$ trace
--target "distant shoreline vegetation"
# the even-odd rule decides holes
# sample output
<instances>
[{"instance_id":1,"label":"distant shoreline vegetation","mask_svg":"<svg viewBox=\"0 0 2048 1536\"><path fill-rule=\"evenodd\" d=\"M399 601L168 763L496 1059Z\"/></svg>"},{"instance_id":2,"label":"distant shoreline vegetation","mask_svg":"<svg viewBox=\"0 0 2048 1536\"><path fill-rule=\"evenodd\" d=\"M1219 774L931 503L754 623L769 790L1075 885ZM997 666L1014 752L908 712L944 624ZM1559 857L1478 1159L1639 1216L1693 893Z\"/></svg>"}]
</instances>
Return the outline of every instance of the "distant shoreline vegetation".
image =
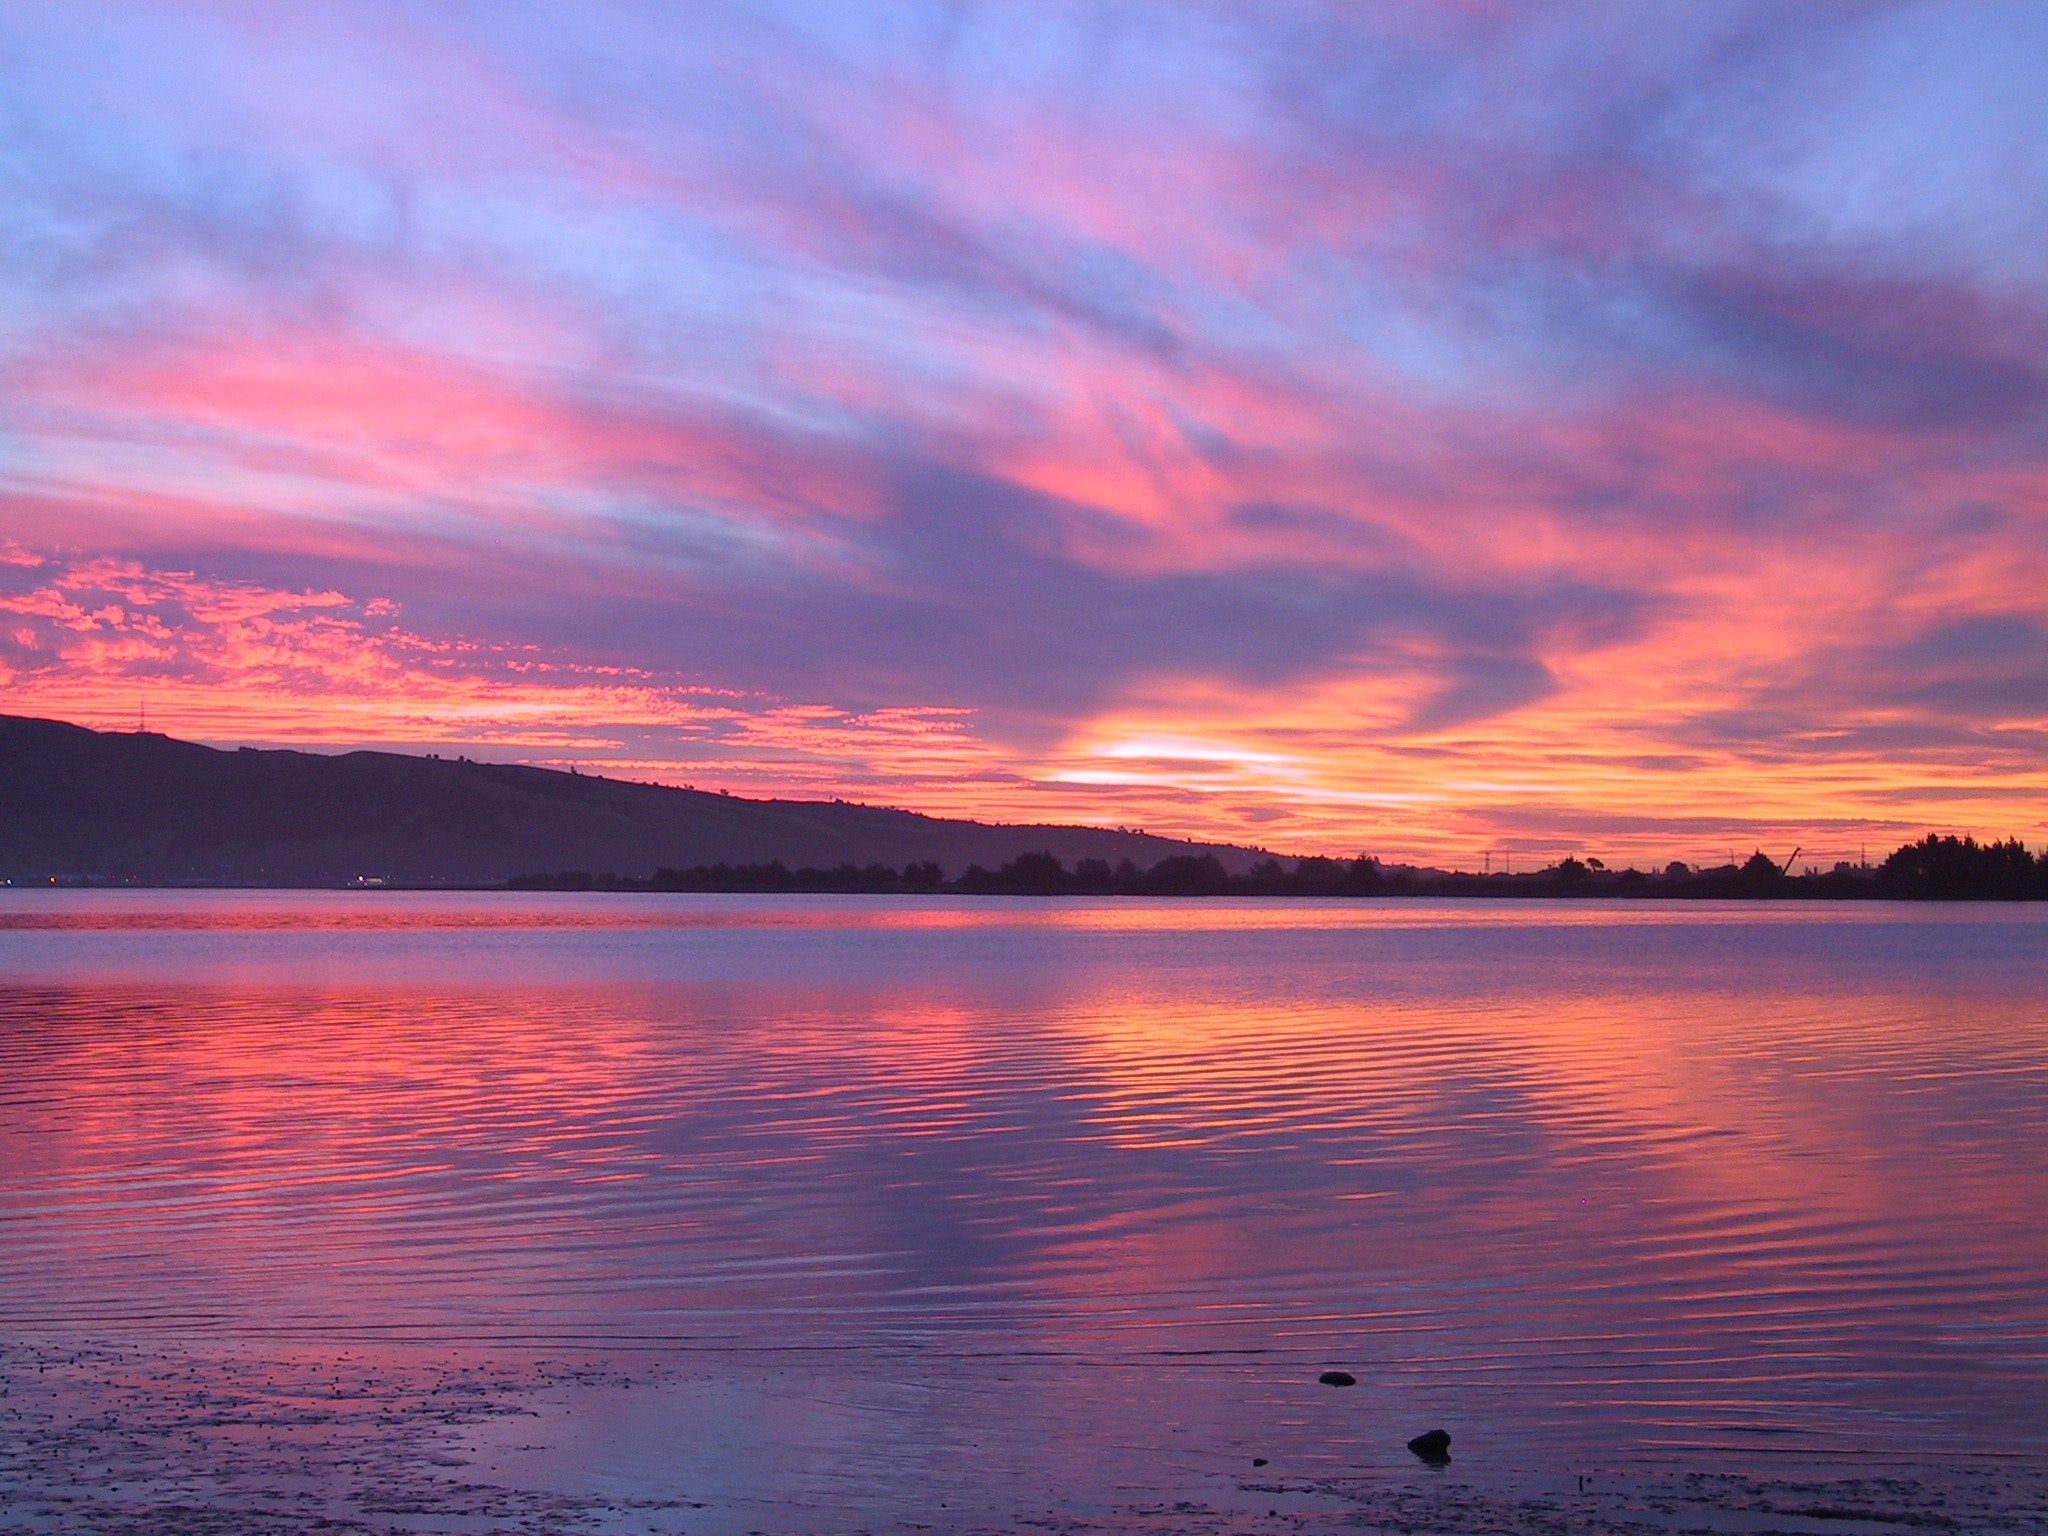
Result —
<instances>
[{"instance_id":1,"label":"distant shoreline vegetation","mask_svg":"<svg viewBox=\"0 0 2048 1536\"><path fill-rule=\"evenodd\" d=\"M701 865L686 869L662 868L646 879L577 870L516 876L506 886L521 891L622 891L769 894L847 894L1354 898L1369 897L1468 897L1883 900L2048 900L2048 852L2038 859L2016 839L1979 844L1974 838L1931 835L1900 847L1878 865L1836 864L1831 870L1790 873L1760 851L1743 863L1704 868L1673 862L1661 870L1608 869L1597 859L1567 858L1552 866L1519 874L1451 872L1380 863L1376 858L1271 860L1234 875L1213 855L1168 857L1146 868L1085 858L1071 868L1049 853L1026 853L993 871L974 864L951 880L937 863L791 868L782 863Z\"/></svg>"}]
</instances>

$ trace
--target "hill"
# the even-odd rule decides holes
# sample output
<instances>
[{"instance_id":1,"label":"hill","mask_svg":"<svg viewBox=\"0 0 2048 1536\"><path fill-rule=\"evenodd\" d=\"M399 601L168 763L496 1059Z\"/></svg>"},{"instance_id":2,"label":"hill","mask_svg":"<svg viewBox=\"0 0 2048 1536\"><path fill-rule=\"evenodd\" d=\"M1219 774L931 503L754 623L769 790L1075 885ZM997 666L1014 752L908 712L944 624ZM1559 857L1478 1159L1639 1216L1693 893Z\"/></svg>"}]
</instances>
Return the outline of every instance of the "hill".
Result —
<instances>
[{"instance_id":1,"label":"hill","mask_svg":"<svg viewBox=\"0 0 2048 1536\"><path fill-rule=\"evenodd\" d=\"M55 876L289 886L336 885L367 876L404 884L498 884L519 873L574 869L644 878L659 867L784 862L792 867L936 862L952 877L973 863L992 868L1041 850L1069 863L1090 858L1150 865L1174 856L1210 854L1236 873L1265 856L1252 850L1086 827L986 824L836 802L750 799L528 767L364 751L334 755L285 750L219 750L150 733L103 733L56 721L0 715L0 877L18 880Z\"/></svg>"}]
</instances>

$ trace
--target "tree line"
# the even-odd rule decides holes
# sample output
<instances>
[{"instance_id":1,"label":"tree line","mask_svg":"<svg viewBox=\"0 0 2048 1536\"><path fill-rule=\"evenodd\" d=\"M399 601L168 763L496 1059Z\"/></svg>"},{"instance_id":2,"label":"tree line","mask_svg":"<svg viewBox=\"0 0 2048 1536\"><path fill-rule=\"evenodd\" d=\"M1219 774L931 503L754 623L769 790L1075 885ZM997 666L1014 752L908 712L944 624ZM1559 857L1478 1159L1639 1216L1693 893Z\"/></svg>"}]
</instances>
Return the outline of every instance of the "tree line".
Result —
<instances>
[{"instance_id":1,"label":"tree line","mask_svg":"<svg viewBox=\"0 0 2048 1536\"><path fill-rule=\"evenodd\" d=\"M1827 872L1790 873L1760 851L1743 863L1705 869L1675 862L1660 870L1608 869L1597 859L1566 858L1549 867L1520 874L1445 872L1382 864L1377 858L1269 860L1233 874L1213 855L1175 855L1142 869L1131 861L1080 860L1070 868L1049 852L1026 853L993 870L972 864L951 880L936 862L789 868L783 861L662 868L646 879L580 871L516 876L508 888L541 891L639 891L787 894L922 894L1314 897L1433 896L1998 900L2048 900L2048 852L2038 859L2015 838L1996 843L1932 834L1897 849L1877 866L1839 864Z\"/></svg>"}]
</instances>

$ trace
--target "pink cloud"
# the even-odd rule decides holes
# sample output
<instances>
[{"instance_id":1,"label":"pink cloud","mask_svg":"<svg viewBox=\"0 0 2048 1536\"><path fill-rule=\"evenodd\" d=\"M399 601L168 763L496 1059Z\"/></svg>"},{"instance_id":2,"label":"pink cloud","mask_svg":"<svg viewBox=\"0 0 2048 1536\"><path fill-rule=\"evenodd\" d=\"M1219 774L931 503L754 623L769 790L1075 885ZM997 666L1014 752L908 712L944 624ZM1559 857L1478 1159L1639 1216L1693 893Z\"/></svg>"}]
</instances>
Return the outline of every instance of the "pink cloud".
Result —
<instances>
[{"instance_id":1,"label":"pink cloud","mask_svg":"<svg viewBox=\"0 0 2048 1536\"><path fill-rule=\"evenodd\" d=\"M987 12L956 18L958 47L862 20L826 29L708 14L690 27L495 12L445 24L310 12L262 29L201 8L110 39L31 26L22 76L24 295L0 380L0 607L9 705L119 724L146 688L154 720L213 739L451 743L738 787L871 797L963 814L1121 822L1329 850L1466 858L1494 840L1559 851L1598 834L1654 857L1660 838L1941 827L2037 835L2048 813L2036 659L2048 565L2040 299L2018 276L2040 240L1968 262L1926 229L1844 233L1887 216L1842 186L1785 190L1751 145L1851 142L1772 72L1855 53L1859 31L1824 19L1768 29L1719 10L1682 23L1417 7L1341 16L1142 12ZM1927 169L2023 163L1964 141L1927 147Z\"/></svg>"}]
</instances>

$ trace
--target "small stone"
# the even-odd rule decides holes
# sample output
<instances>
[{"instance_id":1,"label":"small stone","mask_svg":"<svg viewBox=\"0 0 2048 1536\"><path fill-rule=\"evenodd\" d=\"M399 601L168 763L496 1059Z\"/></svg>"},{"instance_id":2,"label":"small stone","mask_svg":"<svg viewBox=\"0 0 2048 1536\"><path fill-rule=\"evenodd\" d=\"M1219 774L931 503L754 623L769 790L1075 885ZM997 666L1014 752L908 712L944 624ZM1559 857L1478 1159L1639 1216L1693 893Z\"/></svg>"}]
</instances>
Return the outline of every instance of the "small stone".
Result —
<instances>
[{"instance_id":1,"label":"small stone","mask_svg":"<svg viewBox=\"0 0 2048 1536\"><path fill-rule=\"evenodd\" d=\"M1321 1374L1318 1379L1321 1384L1334 1387L1349 1387L1356 1384L1356 1378L1350 1373L1339 1370L1330 1370Z\"/></svg>"},{"instance_id":2,"label":"small stone","mask_svg":"<svg viewBox=\"0 0 2048 1536\"><path fill-rule=\"evenodd\" d=\"M1251 1463L1254 1468L1267 1466L1269 1460L1263 1457L1253 1457Z\"/></svg>"},{"instance_id":3,"label":"small stone","mask_svg":"<svg viewBox=\"0 0 2048 1536\"><path fill-rule=\"evenodd\" d=\"M1408 1447L1418 1458L1432 1465L1443 1465L1449 1462L1450 1435L1439 1427L1418 1436L1408 1442Z\"/></svg>"}]
</instances>

